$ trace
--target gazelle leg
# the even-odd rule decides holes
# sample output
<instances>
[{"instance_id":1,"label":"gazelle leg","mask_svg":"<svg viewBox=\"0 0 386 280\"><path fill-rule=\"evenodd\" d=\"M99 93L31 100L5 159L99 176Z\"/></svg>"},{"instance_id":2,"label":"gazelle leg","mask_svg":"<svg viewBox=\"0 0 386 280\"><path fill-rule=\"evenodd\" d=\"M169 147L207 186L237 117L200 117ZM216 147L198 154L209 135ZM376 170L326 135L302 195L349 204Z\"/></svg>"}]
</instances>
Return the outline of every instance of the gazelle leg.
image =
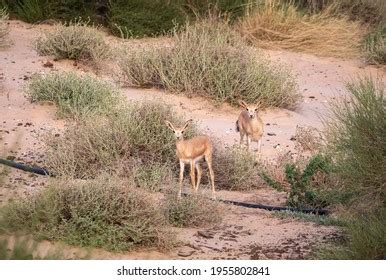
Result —
<instances>
[{"instance_id":1,"label":"gazelle leg","mask_svg":"<svg viewBox=\"0 0 386 280\"><path fill-rule=\"evenodd\" d=\"M244 133L240 132L240 146L244 145L243 144L244 137Z\"/></svg>"},{"instance_id":2,"label":"gazelle leg","mask_svg":"<svg viewBox=\"0 0 386 280\"><path fill-rule=\"evenodd\" d=\"M179 186L180 188L178 194L178 198L181 198L181 196L183 184L184 169L185 165L183 161L180 161L180 167Z\"/></svg>"},{"instance_id":3,"label":"gazelle leg","mask_svg":"<svg viewBox=\"0 0 386 280\"><path fill-rule=\"evenodd\" d=\"M249 136L247 134L246 138L247 136L247 151L249 151L251 140Z\"/></svg>"},{"instance_id":4,"label":"gazelle leg","mask_svg":"<svg viewBox=\"0 0 386 280\"><path fill-rule=\"evenodd\" d=\"M196 187L195 178L195 165L193 161L191 161L190 164L190 172L191 180L192 188L194 191Z\"/></svg>"},{"instance_id":5,"label":"gazelle leg","mask_svg":"<svg viewBox=\"0 0 386 280\"><path fill-rule=\"evenodd\" d=\"M212 156L210 155L206 156L205 155L205 159L207 163L209 171L211 181L212 191L212 196L215 197L215 189L214 178L214 174L212 166Z\"/></svg>"},{"instance_id":6,"label":"gazelle leg","mask_svg":"<svg viewBox=\"0 0 386 280\"><path fill-rule=\"evenodd\" d=\"M195 190L196 193L198 189L200 184L202 172L202 169L198 161L195 165L197 172L197 182Z\"/></svg>"},{"instance_id":7,"label":"gazelle leg","mask_svg":"<svg viewBox=\"0 0 386 280\"><path fill-rule=\"evenodd\" d=\"M261 144L262 140L260 139L259 138L257 145L258 145L257 154L257 159L260 160L261 158Z\"/></svg>"}]
</instances>

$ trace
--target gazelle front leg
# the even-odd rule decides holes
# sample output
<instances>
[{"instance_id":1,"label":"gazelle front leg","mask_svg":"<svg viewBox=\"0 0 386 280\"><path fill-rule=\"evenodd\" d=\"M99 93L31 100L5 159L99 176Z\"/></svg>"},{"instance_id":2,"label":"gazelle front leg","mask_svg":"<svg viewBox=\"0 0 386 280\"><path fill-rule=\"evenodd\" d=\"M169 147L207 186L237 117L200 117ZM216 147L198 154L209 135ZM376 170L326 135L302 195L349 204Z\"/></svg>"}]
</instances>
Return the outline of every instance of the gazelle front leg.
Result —
<instances>
[{"instance_id":1,"label":"gazelle front leg","mask_svg":"<svg viewBox=\"0 0 386 280\"><path fill-rule=\"evenodd\" d=\"M247 151L249 151L251 140L251 139L247 134L246 138L247 136Z\"/></svg>"},{"instance_id":2,"label":"gazelle front leg","mask_svg":"<svg viewBox=\"0 0 386 280\"><path fill-rule=\"evenodd\" d=\"M190 172L191 180L192 188L194 191L196 187L195 178L195 165L193 160L191 160L190 163Z\"/></svg>"},{"instance_id":3,"label":"gazelle front leg","mask_svg":"<svg viewBox=\"0 0 386 280\"><path fill-rule=\"evenodd\" d=\"M243 134L240 130L240 146L244 145L243 144L244 136L244 132Z\"/></svg>"},{"instance_id":4,"label":"gazelle front leg","mask_svg":"<svg viewBox=\"0 0 386 280\"><path fill-rule=\"evenodd\" d=\"M184 171L185 163L182 161L180 161L180 169L179 184L180 189L179 190L178 194L178 198L181 198L182 189L183 185L183 181Z\"/></svg>"},{"instance_id":5,"label":"gazelle front leg","mask_svg":"<svg viewBox=\"0 0 386 280\"><path fill-rule=\"evenodd\" d=\"M196 193L198 189L200 184L202 172L202 169L198 161L195 165L197 172L197 182L195 190Z\"/></svg>"},{"instance_id":6,"label":"gazelle front leg","mask_svg":"<svg viewBox=\"0 0 386 280\"><path fill-rule=\"evenodd\" d=\"M257 160L260 160L261 158L261 144L262 140L260 138L257 142L257 147L258 145L257 152Z\"/></svg>"}]
</instances>

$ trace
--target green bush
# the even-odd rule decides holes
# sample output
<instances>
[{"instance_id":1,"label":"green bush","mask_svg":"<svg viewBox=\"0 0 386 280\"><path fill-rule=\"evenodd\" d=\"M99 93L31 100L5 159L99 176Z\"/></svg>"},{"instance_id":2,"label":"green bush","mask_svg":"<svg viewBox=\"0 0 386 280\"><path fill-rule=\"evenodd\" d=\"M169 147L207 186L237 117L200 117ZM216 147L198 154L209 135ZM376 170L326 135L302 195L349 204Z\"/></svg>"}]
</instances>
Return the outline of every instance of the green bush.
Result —
<instances>
[{"instance_id":1,"label":"green bush","mask_svg":"<svg viewBox=\"0 0 386 280\"><path fill-rule=\"evenodd\" d=\"M88 75L78 75L74 72L58 72L46 74L34 74L27 88L27 94L31 102L48 101L54 102L58 107L58 114L62 117L71 117L75 118L88 115L103 114L109 113L116 105L119 99L118 91L113 86L108 83L92 77Z\"/></svg>"},{"instance_id":2,"label":"green bush","mask_svg":"<svg viewBox=\"0 0 386 280\"><path fill-rule=\"evenodd\" d=\"M369 33L365 38L363 44L363 48L365 55L367 61L371 63L386 64L386 24L383 24L378 27L375 31Z\"/></svg>"},{"instance_id":3,"label":"green bush","mask_svg":"<svg viewBox=\"0 0 386 280\"><path fill-rule=\"evenodd\" d=\"M143 173L153 173L153 179L162 177L160 173L161 169L166 172L178 162L175 153L175 141L174 136L164 123L165 119L177 124L182 124L182 118L167 105L155 102L148 103L133 103L121 107L110 113L108 117L100 118L87 118L67 129L64 134L59 137L52 136L45 139L47 150L47 164L55 173L76 178L92 178L96 176L102 171L112 174L120 174L125 177L132 176L134 171L138 183L145 179ZM186 133L186 137L194 135L196 130L195 125L191 125ZM154 170L149 171L153 165Z\"/></svg>"},{"instance_id":4,"label":"green bush","mask_svg":"<svg viewBox=\"0 0 386 280\"><path fill-rule=\"evenodd\" d=\"M98 247L114 251L120 251L129 250L141 246L167 248L173 243L171 233L167 228L167 223L157 204L153 198L139 189L128 186L124 182L110 177L99 177L94 180L82 181L60 180L52 181L49 187L25 198L21 198L5 206L1 212L1 223L8 231L29 233L38 238L52 240L60 240L72 245Z\"/></svg>"},{"instance_id":5,"label":"green bush","mask_svg":"<svg viewBox=\"0 0 386 280\"><path fill-rule=\"evenodd\" d=\"M165 215L171 224L177 227L195 227L206 226L217 223L221 222L223 209L219 203L220 202L213 201L203 196L194 194L179 199L175 193L170 193L165 199L163 207Z\"/></svg>"},{"instance_id":6,"label":"green bush","mask_svg":"<svg viewBox=\"0 0 386 280\"><path fill-rule=\"evenodd\" d=\"M95 28L88 25L88 22L83 22L80 20L75 20L66 25L58 24L53 31L47 32L38 38L36 42L36 49L40 55L51 55L58 59L70 59L81 60L95 64L97 64L110 56L110 48L104 40L102 33Z\"/></svg>"},{"instance_id":7,"label":"green bush","mask_svg":"<svg viewBox=\"0 0 386 280\"><path fill-rule=\"evenodd\" d=\"M184 93L190 96L204 96L217 103L227 102L233 104L237 104L237 99L241 98L247 102L255 102L260 101L266 106L276 106L290 108L294 108L299 100L299 96L294 78L283 65L275 65L261 54L246 46L244 42L227 24L211 20L197 23L193 25L187 25L181 32L174 31L172 46L165 46L151 45L145 46L141 49L133 49L127 50L117 59L123 79L130 85L139 86L150 86L161 87L176 93Z\"/></svg>"},{"instance_id":8,"label":"green bush","mask_svg":"<svg viewBox=\"0 0 386 280\"><path fill-rule=\"evenodd\" d=\"M363 205L363 210L367 212L385 206L386 156L386 110L383 84L378 84L369 77L364 77L347 84L347 88L351 95L344 101L332 103L331 109L331 118L327 121L329 144L329 149L334 160L337 166L337 172L344 180L344 186L347 191L355 193L355 207L358 211Z\"/></svg>"}]
</instances>

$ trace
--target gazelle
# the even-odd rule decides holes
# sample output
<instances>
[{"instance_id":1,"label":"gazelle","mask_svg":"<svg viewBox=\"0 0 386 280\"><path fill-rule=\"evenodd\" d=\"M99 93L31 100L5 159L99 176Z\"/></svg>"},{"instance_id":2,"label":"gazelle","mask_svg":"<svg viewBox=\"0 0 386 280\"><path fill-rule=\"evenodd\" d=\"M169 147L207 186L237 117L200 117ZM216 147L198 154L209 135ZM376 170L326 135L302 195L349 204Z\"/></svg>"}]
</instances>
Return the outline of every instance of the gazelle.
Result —
<instances>
[{"instance_id":1,"label":"gazelle","mask_svg":"<svg viewBox=\"0 0 386 280\"><path fill-rule=\"evenodd\" d=\"M256 104L248 104L242 100L239 100L239 104L245 109L241 112L237 121L236 122L236 131L240 133L240 146L243 142L244 136L246 136L247 144L247 151L249 148L251 141L257 141L258 145L258 155L262 154L261 153L261 140L263 133L263 129L264 127L263 122L258 115L258 110L260 106L260 103Z\"/></svg>"},{"instance_id":2,"label":"gazelle","mask_svg":"<svg viewBox=\"0 0 386 280\"><path fill-rule=\"evenodd\" d=\"M169 129L173 130L176 140L176 153L179 160L180 165L179 184L180 188L179 190L178 197L181 197L185 164L190 164L190 170L191 182L193 190L197 192L200 182L202 173L202 169L199 162L203 157L207 163L209 169L211 185L212 189L212 195L215 196L214 175L212 167L212 157L213 149L212 144L208 136L197 136L190 139L183 139L183 134L185 130L192 121L190 118L182 127L176 128L173 124L168 121L165 122ZM195 172L195 168L197 171L197 183L196 181Z\"/></svg>"}]
</instances>

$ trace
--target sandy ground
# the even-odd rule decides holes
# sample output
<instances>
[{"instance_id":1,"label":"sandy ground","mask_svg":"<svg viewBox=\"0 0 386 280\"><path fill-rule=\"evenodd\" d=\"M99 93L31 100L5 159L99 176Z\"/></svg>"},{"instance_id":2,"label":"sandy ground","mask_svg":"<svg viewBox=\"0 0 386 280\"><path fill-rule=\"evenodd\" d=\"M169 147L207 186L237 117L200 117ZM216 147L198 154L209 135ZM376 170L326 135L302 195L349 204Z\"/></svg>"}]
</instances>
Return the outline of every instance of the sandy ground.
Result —
<instances>
[{"instance_id":1,"label":"sandy ground","mask_svg":"<svg viewBox=\"0 0 386 280\"><path fill-rule=\"evenodd\" d=\"M170 252L164 253L151 250L144 250L119 254L114 254L100 250L93 250L86 258L165 259L176 258L205 259L301 259L306 257L315 247L338 237L339 233L336 228L321 226L308 222L279 218L267 211L239 208L234 206L228 208L224 221L215 227L199 229L176 229L178 239L184 244ZM50 57L41 57L33 50L32 43L42 29L48 29L50 26L34 26L16 21L10 21L11 32L9 36L14 45L0 52L0 78L3 82L0 92L0 157L11 156L20 161L39 165L43 164L39 135L52 131L62 131L66 125L65 121L56 118L54 105L31 104L24 96L24 87L33 73L61 69L73 69L79 71L81 67L67 61L54 62L54 68L45 68L42 64ZM344 83L359 74L369 74L379 77L386 85L386 77L384 69L364 65L359 61L343 61L331 58L320 58L310 55L280 51L267 51L273 60L284 62L292 68L304 99L297 110L269 109L259 113L266 125L262 145L263 157L267 159L274 158L280 150L292 151L294 143L290 139L294 135L296 126L311 126L322 130L321 117L327 116L328 110L327 103L332 99L340 98L345 95ZM234 130L234 124L241 109L225 105L216 107L203 99L172 95L158 90L148 89L123 88L122 93L130 100L162 100L187 116L199 121L201 127L209 134L219 137L224 145L231 145L238 142L239 137ZM0 185L0 205L21 192L28 192L44 184L46 179L10 169L8 179ZM283 202L283 195L269 189L261 188L251 193L227 192L219 192L219 197L244 201L250 201L276 205ZM85 250L64 245L60 245L67 258L85 257ZM38 248L38 252L43 255L53 247L51 242L42 242Z\"/></svg>"}]
</instances>

